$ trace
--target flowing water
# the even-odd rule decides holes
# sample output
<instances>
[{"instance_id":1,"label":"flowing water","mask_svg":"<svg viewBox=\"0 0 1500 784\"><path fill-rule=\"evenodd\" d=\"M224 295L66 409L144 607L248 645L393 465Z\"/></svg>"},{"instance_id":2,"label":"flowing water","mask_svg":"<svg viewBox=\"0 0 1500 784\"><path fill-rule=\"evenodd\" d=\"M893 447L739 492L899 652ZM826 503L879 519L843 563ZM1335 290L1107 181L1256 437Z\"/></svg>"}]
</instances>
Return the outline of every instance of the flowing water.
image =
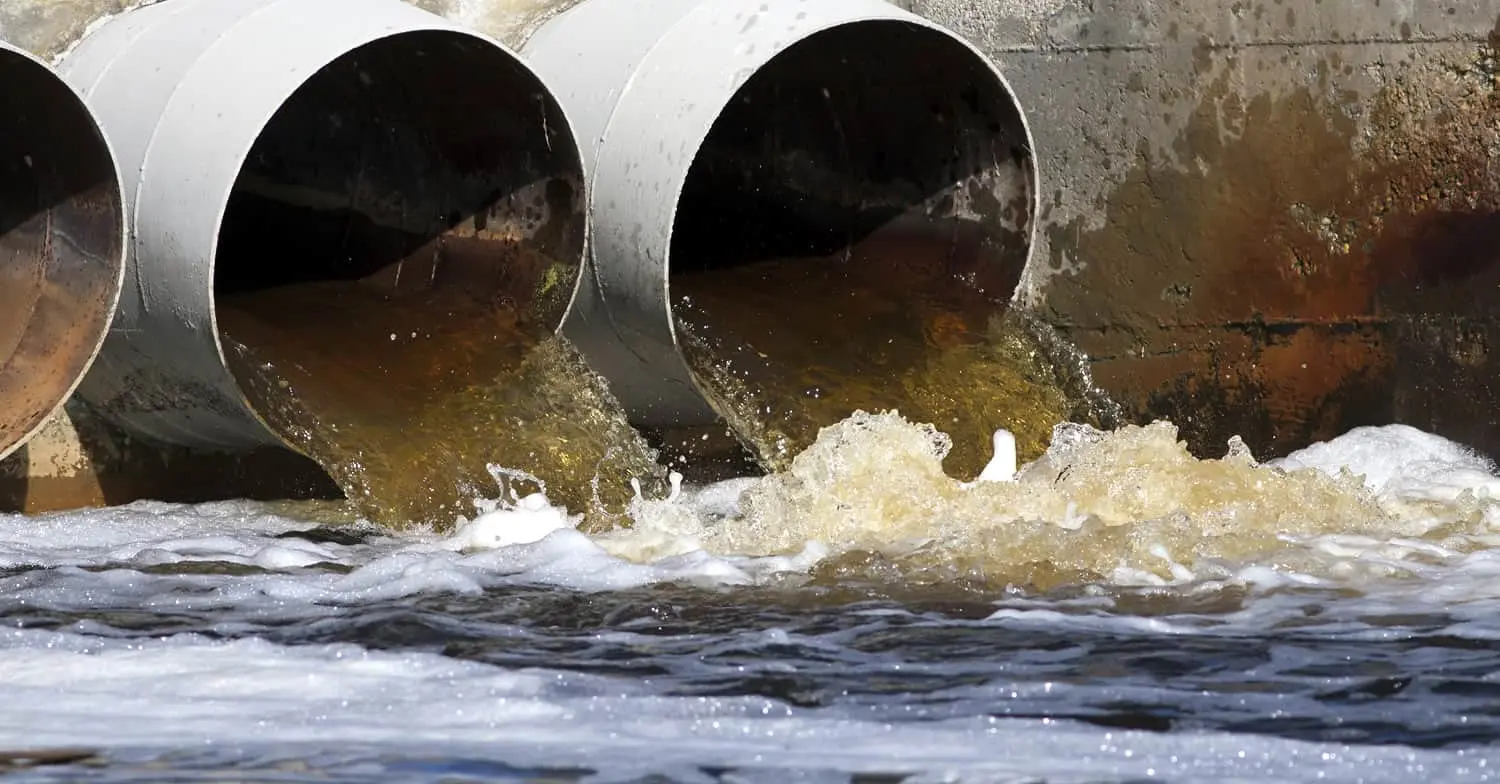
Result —
<instances>
[{"instance_id":1,"label":"flowing water","mask_svg":"<svg viewBox=\"0 0 1500 784\"><path fill-rule=\"evenodd\" d=\"M1107 400L1075 368L1083 366L1045 324L997 304L999 293L1014 290L1014 281L1005 278L972 227L958 222L924 223L896 220L846 249L830 256L764 260L727 267L674 270L671 282L678 333L687 360L707 398L765 470L782 471L823 429L858 411L900 410L916 421L935 423L954 438L944 466L954 476L973 478L988 461L989 434L1001 427L1013 432L1022 458L1035 458L1046 449L1053 424L1062 420L1109 426L1116 417Z\"/></svg>"},{"instance_id":2,"label":"flowing water","mask_svg":"<svg viewBox=\"0 0 1500 784\"><path fill-rule=\"evenodd\" d=\"M1264 464L1236 443L1222 459L1193 459L1167 423L1107 431L1061 426L1046 453L1011 476L964 483L941 471L947 436L891 414L858 414L827 430L782 473L632 498L629 529L585 535L573 515L539 496L505 496L450 534L372 527L349 505L325 503L167 505L155 503L3 520L0 530L0 769L17 781L654 782L816 782L1489 781L1500 754L1500 475L1462 446L1403 426L1363 429Z\"/></svg>"},{"instance_id":3,"label":"flowing water","mask_svg":"<svg viewBox=\"0 0 1500 784\"><path fill-rule=\"evenodd\" d=\"M0 519L0 774L20 782L859 782L1456 782L1498 779L1500 727L1500 475L1464 447L1406 427L1364 428L1267 464L1233 443L1222 460L1192 458L1167 424L1106 430L1052 424L1069 418L1106 427L1112 419L1037 326L947 293L848 277L848 257L743 266L729 278L673 274L681 327L698 376L771 476L667 490L655 462L569 347L504 311L445 291L395 303L293 288L221 305L231 359L264 417L293 443L332 468L350 503L135 504L107 509ZM515 42L563 3L428 3ZM997 427L1010 428L1026 461L1011 481L975 481ZM290 316L326 320L324 342L278 336ZM378 342L390 377L374 381L353 360ZM457 317L452 332L423 330L431 310Z\"/></svg>"},{"instance_id":4,"label":"flowing water","mask_svg":"<svg viewBox=\"0 0 1500 784\"><path fill-rule=\"evenodd\" d=\"M492 492L498 477L530 492L545 489L559 502L588 515L590 526L608 528L619 522L630 496L628 480L635 478L656 489L666 480L652 451L628 423L608 387L568 343L510 307L499 306L457 287L437 287L398 296L362 283L320 282L285 286L221 298L218 317L230 362L253 407L279 435L321 464L366 518L389 526L442 525L474 511L473 498Z\"/></svg>"}]
</instances>

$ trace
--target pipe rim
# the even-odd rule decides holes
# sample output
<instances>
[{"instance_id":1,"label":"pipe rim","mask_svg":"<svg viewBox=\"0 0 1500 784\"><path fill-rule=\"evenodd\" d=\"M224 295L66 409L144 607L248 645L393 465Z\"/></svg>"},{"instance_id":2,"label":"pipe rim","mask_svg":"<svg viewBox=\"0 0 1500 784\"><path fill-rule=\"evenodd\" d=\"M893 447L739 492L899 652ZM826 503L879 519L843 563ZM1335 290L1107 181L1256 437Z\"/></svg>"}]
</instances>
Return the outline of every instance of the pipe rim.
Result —
<instances>
[{"instance_id":1,"label":"pipe rim","mask_svg":"<svg viewBox=\"0 0 1500 784\"><path fill-rule=\"evenodd\" d=\"M477 31L441 23L426 26L416 26L371 38L329 59L324 68L366 47L417 34L436 33L467 39L486 46L507 59L530 79L550 101L551 107L569 123L565 130L570 141L579 173L579 187L584 189L578 200L584 205L585 225L582 253L587 254L590 192L582 171L582 156L565 108L534 69L522 57L499 41ZM227 189L218 200L208 271L210 281L208 315L214 350L238 396L238 401L255 421L281 445L310 457L303 449L279 433L251 403L241 380L229 369L229 357L225 350L218 315L218 297L212 282L217 279L220 236L229 207L230 195L238 181L237 177L227 183ZM276 116L297 91L314 79L323 71L321 67L306 76L258 123L255 135L235 156L235 170L242 173L255 145L269 128ZM554 335L560 331L574 305L585 273L583 260L580 256L565 303L550 330Z\"/></svg>"},{"instance_id":2,"label":"pipe rim","mask_svg":"<svg viewBox=\"0 0 1500 784\"><path fill-rule=\"evenodd\" d=\"M120 335L103 349L110 372L95 372L78 392L107 418L131 432L165 442L208 450L241 450L286 444L247 403L245 387L225 364L226 344L220 337L213 279L223 259L222 227L235 216L226 203L259 140L291 97L324 69L363 47L407 35L433 35L453 49L446 57L502 67L506 76L481 78L500 102L526 107L532 91L545 100L553 167L570 179L573 221L584 222L587 205L576 132L555 91L522 57L491 38L399 0L176 0L123 13L89 33L59 65L59 71L83 93L116 137L132 215L131 256L150 261L127 276L118 324ZM582 230L558 255L574 274L549 290L545 313L562 310L549 326L558 328L578 297L583 259ZM457 89L474 80L464 65L442 67L441 83L405 78L399 56L386 69L417 90ZM472 158L475 171L499 171L498 165ZM380 134L379 125L359 126L366 138ZM378 99L394 107L400 93L390 91ZM530 126L512 124L510 137L522 135ZM420 109L402 113L420 122ZM543 148L540 135L526 150Z\"/></svg>"},{"instance_id":3,"label":"pipe rim","mask_svg":"<svg viewBox=\"0 0 1500 784\"><path fill-rule=\"evenodd\" d=\"M673 357L674 366L665 374L688 381L700 399L704 398L701 383L689 368L676 322L671 291L672 239L692 161L708 141L714 124L742 88L782 54L818 35L872 23L905 24L952 53L955 63L966 63L987 81L997 105L1016 118L1012 126L1025 145L1028 223L1023 232L1025 251L1018 263L1023 269L1032 262L1038 237L1042 186L1032 125L1017 92L997 63L956 32L879 0L837 0L826 5L788 2L770 5L772 16L793 33L765 32L750 36L725 24L734 13L766 16L767 4L756 0L731 0L727 2L701 2L682 12L644 52L615 99L599 138L590 203L593 260L605 288L634 289L628 297L603 304L607 315L632 310L643 326L623 339L630 354L650 355L657 344ZM669 402L664 410L645 377L636 370L621 399L644 424L672 424L703 415ZM668 149L680 144L692 154L674 161L669 154L629 152L664 118L671 123L676 110L676 123L691 128L666 137ZM708 59L690 92L676 83L672 63L693 62L692 56ZM666 204L630 216L614 205L638 194ZM553 23L573 17L574 31L585 29L586 3ZM701 98L710 90L712 111L687 100ZM1004 294L1004 302L1013 303L1022 295L1019 285ZM648 261L620 264L621 254L633 254ZM778 35L785 37L764 47L765 39ZM658 168L644 173L641 159ZM630 320L630 313L610 318ZM647 274L646 289L638 281Z\"/></svg>"},{"instance_id":4,"label":"pipe rim","mask_svg":"<svg viewBox=\"0 0 1500 784\"><path fill-rule=\"evenodd\" d=\"M947 28L913 14L908 14L909 18L897 16L842 21L813 28L789 41L771 56L758 63L749 75L735 85L715 114L714 120L721 116L735 96L757 74L793 47L819 35L847 28L882 22L905 22L923 30L925 34L935 34L949 43L955 43L968 53L970 60L981 65L1000 87L1019 120L1025 139L1031 171L1031 218L1028 222L1024 267L1029 267L1035 251L1041 205L1042 180L1037 162L1035 138L1026 112L1017 94L996 63L970 42ZM668 243L663 253L662 266L664 315L674 349L682 356L683 347L679 339L671 296L671 237L675 232L676 221L692 160L690 158L673 193L667 216ZM712 122L697 138L695 150L700 152L712 130ZM1010 294L1008 301L1014 304L1022 293L1019 284ZM682 23L678 22L666 35L675 33ZM696 386L699 382L694 374L690 374ZM700 394L706 391L699 387Z\"/></svg>"},{"instance_id":5,"label":"pipe rim","mask_svg":"<svg viewBox=\"0 0 1500 784\"><path fill-rule=\"evenodd\" d=\"M13 56L26 63L59 91L57 96L66 98L68 109L87 122L87 130L107 163L113 221L113 271L101 320L101 328L92 336L71 377L53 402L9 443L0 443L0 459L7 458L28 444L64 408L100 356L118 310L125 281L131 226L121 167L113 145L100 120L80 93L69 84L46 61L0 38L0 56Z\"/></svg>"}]
</instances>

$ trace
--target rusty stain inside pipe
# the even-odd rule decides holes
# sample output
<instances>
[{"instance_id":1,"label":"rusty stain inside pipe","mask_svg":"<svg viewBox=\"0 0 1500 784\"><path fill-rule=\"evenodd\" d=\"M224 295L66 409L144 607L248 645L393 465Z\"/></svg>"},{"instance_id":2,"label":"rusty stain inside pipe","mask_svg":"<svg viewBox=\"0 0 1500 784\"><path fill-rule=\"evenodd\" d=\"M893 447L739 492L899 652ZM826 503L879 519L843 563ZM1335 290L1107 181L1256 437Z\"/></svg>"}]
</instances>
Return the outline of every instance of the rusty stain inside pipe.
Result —
<instances>
[{"instance_id":1,"label":"rusty stain inside pipe","mask_svg":"<svg viewBox=\"0 0 1500 784\"><path fill-rule=\"evenodd\" d=\"M414 33L367 45L330 64L298 90L269 123L251 151L226 209L215 276L217 314L231 368L255 411L290 444L319 461L369 518L389 525L445 525L474 512L473 499L498 495L493 463L534 491L544 483L553 500L600 518L624 506L633 476L651 481L660 471L604 386L561 339L553 337L576 287L584 229L580 164L564 118L526 71L506 58L475 56L477 44L440 33ZM472 80L461 90L450 84L457 73Z\"/></svg>"},{"instance_id":2,"label":"rusty stain inside pipe","mask_svg":"<svg viewBox=\"0 0 1500 784\"><path fill-rule=\"evenodd\" d=\"M90 112L66 84L38 61L0 45L0 166L0 457L19 447L65 401L92 362L115 312L124 264L124 220L118 174L111 152Z\"/></svg>"}]
</instances>

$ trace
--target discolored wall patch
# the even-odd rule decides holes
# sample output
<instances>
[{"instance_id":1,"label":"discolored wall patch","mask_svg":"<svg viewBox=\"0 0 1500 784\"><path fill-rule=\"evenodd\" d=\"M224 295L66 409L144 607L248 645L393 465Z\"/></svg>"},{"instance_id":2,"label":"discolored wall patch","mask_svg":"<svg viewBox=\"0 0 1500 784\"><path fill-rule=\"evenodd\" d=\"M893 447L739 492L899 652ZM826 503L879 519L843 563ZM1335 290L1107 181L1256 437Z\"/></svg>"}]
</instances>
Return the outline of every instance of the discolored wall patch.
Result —
<instances>
[{"instance_id":1,"label":"discolored wall patch","mask_svg":"<svg viewBox=\"0 0 1500 784\"><path fill-rule=\"evenodd\" d=\"M1463 404L1492 399L1488 346L1495 331L1488 305L1500 291L1500 186L1492 161L1500 143L1500 106L1495 99L1494 45L1483 42L1420 50L1398 44L1347 51L1339 46L1198 48L1194 54L1196 104L1181 132L1165 147L1139 139L1127 173L1102 201L1102 222L1081 214L1046 227L1052 266L1071 270L1048 279L1038 307L1094 361L1094 378L1138 419L1171 418L1199 453L1221 454L1229 437L1239 433L1260 455L1279 454L1358 425L1405 421L1493 451L1500 447L1494 406ZM1287 83L1299 71L1308 77L1303 87Z\"/></svg>"}]
</instances>

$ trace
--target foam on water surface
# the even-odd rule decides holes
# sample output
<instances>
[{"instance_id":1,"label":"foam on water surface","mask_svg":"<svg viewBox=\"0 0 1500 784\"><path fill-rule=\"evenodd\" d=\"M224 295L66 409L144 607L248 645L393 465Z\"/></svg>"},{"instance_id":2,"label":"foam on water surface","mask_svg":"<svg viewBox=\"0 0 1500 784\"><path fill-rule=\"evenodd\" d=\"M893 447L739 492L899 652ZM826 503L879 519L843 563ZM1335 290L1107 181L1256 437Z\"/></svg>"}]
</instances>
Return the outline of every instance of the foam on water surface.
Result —
<instances>
[{"instance_id":1,"label":"foam on water surface","mask_svg":"<svg viewBox=\"0 0 1500 784\"><path fill-rule=\"evenodd\" d=\"M1458 445L1406 427L1362 429L1264 465L1236 443L1221 460L1193 459L1166 423L1107 432L1064 425L1042 459L1012 469L1003 450L981 481L959 482L940 470L947 437L892 414L860 414L826 431L784 474L635 495L631 527L589 537L572 514L534 493L484 502L449 535L378 530L338 507L234 502L188 506L156 503L0 520L0 688L0 747L100 746L117 761L195 749L221 754L280 755L399 781L386 767L426 755L549 769L563 763L589 769L567 780L626 781L656 773L675 781L711 781L704 768L735 768L737 780L787 780L788 771L824 771L841 783L856 773L912 775L906 781L1299 780L1487 780L1496 761L1482 747L1433 749L1370 740L1393 725L1394 738L1463 737L1494 675L1485 648L1500 636L1500 552L1494 534L1496 478L1490 463ZM1112 722L1149 721L1155 704L1189 706L1170 732L1141 732L1066 718L1123 710ZM935 615L912 604L859 605L857 597L879 585L886 596L905 586L955 608ZM1170 679L1108 674L1139 659L1139 645L1163 662L1182 653ZM1327 729L1277 734L1276 714ZM1427 702L1389 703L1415 677ZM821 602L843 602L825 620L796 620Z\"/></svg>"},{"instance_id":2,"label":"foam on water surface","mask_svg":"<svg viewBox=\"0 0 1500 784\"><path fill-rule=\"evenodd\" d=\"M1209 579L1314 580L1424 574L1438 564L1461 563L1496 544L1500 483L1490 463L1459 445L1405 426L1364 428L1263 465L1237 445L1223 459L1199 460L1190 455L1167 423L1102 432L1083 426L1061 425L1047 454L1013 473L1002 453L980 481L965 484L942 473L947 436L894 415L859 413L825 432L782 474L672 490L662 499L637 494L628 511L634 525L590 538L576 530L580 518L534 494L478 503L478 513L448 537L420 532L399 535L372 530L357 547L286 536L310 528L309 510L238 502L185 506L144 502L115 508L6 519L0 529L0 566L140 566L209 561L276 571L323 564L353 569L340 584L421 584L415 572L450 586L472 574L507 574L578 589L608 589L678 580L737 585L807 573L815 568L854 569L870 554L893 561L907 574L941 574L999 587L1011 582L1044 588L1066 583L1163 584Z\"/></svg>"},{"instance_id":3,"label":"foam on water surface","mask_svg":"<svg viewBox=\"0 0 1500 784\"><path fill-rule=\"evenodd\" d=\"M1220 460L1193 458L1168 422L1103 432L1079 425L1061 425L1047 454L1013 473L1009 459L994 460L981 479L1013 479L964 483L945 475L941 463L949 438L931 427L910 424L894 413L857 414L824 432L785 472L734 487L740 496L732 509L696 509L691 496L666 502L639 501L633 510L636 527L599 538L611 554L636 561L699 549L721 556L768 556L801 552L812 542L858 569L868 554L896 560L904 573L1044 587L1080 582L1158 584L1242 575L1266 578L1265 568L1331 579L1343 574L1411 570L1424 558L1457 557L1493 543L1498 481L1487 463L1458 445L1403 426L1363 429L1263 466L1237 441ZM1382 558L1363 558L1378 548Z\"/></svg>"},{"instance_id":4,"label":"foam on water surface","mask_svg":"<svg viewBox=\"0 0 1500 784\"><path fill-rule=\"evenodd\" d=\"M1053 781L1150 780L1228 781L1254 779L1280 782L1337 780L1356 770L1361 781L1405 782L1417 775L1444 781L1482 781L1494 763L1484 751L1450 752L1249 738L1217 733L1160 734L1107 730L1066 721L984 718L909 723L885 721L861 711L800 710L766 698L660 698L639 684L573 673L511 671L423 654L390 655L347 646L284 647L254 640L220 643L189 637L145 644L127 644L46 633L11 631L0 634L0 665L6 674L8 707L0 716L0 744L73 745L81 738L125 748L158 748L167 737L175 748L219 749L223 754L270 744L293 755L305 748L365 751L368 774L400 753L500 756L511 765L546 767L562 759L609 770L590 781L627 781L654 774L685 781L711 781L704 768L744 768L737 780L756 780L756 771L780 781L792 771L845 772L827 781L848 781L850 773L920 776L910 781L993 781L1025 776Z\"/></svg>"}]
</instances>

